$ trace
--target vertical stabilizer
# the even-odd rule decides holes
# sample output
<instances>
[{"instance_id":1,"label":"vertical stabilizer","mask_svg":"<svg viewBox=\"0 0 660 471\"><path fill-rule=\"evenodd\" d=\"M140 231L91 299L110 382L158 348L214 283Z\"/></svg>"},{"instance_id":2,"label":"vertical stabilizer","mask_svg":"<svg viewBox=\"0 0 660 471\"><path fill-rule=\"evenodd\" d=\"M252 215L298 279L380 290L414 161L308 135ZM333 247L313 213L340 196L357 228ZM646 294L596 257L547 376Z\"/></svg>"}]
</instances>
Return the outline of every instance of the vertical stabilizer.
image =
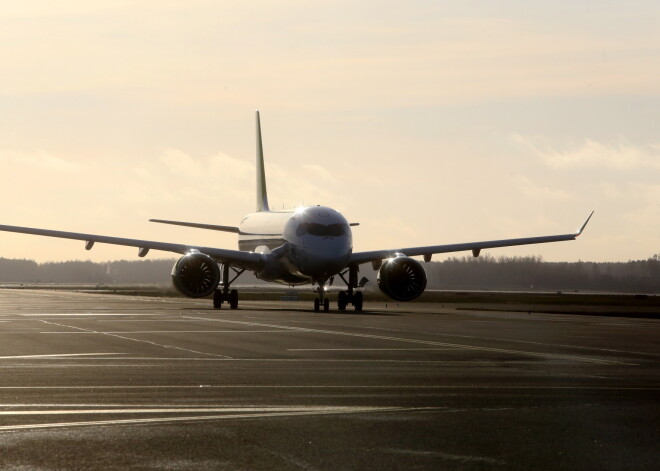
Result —
<instances>
[{"instance_id":1,"label":"vertical stabilizer","mask_svg":"<svg viewBox=\"0 0 660 471\"><path fill-rule=\"evenodd\" d=\"M257 212L269 211L264 165L262 141L259 110L256 110L256 152L257 188Z\"/></svg>"}]
</instances>

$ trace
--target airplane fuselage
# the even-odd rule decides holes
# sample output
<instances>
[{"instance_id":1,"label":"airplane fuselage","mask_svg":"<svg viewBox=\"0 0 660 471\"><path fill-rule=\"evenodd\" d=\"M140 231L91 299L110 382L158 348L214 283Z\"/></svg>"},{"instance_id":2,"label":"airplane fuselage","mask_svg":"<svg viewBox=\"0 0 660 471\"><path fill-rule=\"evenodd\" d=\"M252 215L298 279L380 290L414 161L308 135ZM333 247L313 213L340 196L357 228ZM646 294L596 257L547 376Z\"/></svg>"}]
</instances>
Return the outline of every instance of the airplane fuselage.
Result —
<instances>
[{"instance_id":1,"label":"airplane fuselage","mask_svg":"<svg viewBox=\"0 0 660 471\"><path fill-rule=\"evenodd\" d=\"M323 282L346 267L352 251L352 233L348 222L344 216L332 208L321 206L300 207L293 211L274 211L251 213L244 218L239 227L239 250L261 253L269 253L275 255L256 275L261 279L289 285L305 284L319 281Z\"/></svg>"}]
</instances>

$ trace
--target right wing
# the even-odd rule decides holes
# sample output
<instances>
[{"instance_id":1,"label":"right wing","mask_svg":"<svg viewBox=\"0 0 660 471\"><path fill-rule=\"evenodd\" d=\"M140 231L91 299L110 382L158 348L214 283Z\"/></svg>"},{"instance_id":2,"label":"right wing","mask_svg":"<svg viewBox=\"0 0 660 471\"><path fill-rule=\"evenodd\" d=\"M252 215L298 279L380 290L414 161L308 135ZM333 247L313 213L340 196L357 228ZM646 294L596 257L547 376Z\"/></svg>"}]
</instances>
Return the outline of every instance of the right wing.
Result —
<instances>
[{"instance_id":1,"label":"right wing","mask_svg":"<svg viewBox=\"0 0 660 471\"><path fill-rule=\"evenodd\" d=\"M185 254L192 251L197 251L209 255L217 261L248 269L256 269L264 263L263 255L251 252L197 246L126 238L51 230L16 226L0 225L0 231L19 233L86 241L86 248L90 250L95 242L126 246L136 247L140 249L139 256L145 256L149 249Z\"/></svg>"},{"instance_id":2,"label":"right wing","mask_svg":"<svg viewBox=\"0 0 660 471\"><path fill-rule=\"evenodd\" d=\"M472 250L476 257L482 249L523 245L562 241L575 240L583 231L593 214L593 210L577 232L569 234L522 238L452 244L430 246L414 247L386 250L380 250L360 252L356 252L351 255L348 264L358 265L364 263L386 259L395 256L396 253L401 253L407 256L422 256L429 257L433 254L463 251Z\"/></svg>"}]
</instances>

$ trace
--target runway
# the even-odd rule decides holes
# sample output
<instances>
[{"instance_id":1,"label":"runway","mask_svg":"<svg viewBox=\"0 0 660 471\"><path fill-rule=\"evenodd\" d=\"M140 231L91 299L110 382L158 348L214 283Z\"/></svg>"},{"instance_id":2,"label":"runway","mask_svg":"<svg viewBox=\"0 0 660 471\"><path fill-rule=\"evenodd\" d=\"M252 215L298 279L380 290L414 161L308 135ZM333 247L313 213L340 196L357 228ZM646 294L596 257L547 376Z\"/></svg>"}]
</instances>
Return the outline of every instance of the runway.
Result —
<instances>
[{"instance_id":1,"label":"runway","mask_svg":"<svg viewBox=\"0 0 660 471\"><path fill-rule=\"evenodd\" d=\"M657 469L660 422L660 319L465 310L430 304L365 304L365 313L311 313L307 302L244 301L238 311L211 309L208 300L147 298L31 290L0 290L0 470L178 470L466 469Z\"/></svg>"}]
</instances>

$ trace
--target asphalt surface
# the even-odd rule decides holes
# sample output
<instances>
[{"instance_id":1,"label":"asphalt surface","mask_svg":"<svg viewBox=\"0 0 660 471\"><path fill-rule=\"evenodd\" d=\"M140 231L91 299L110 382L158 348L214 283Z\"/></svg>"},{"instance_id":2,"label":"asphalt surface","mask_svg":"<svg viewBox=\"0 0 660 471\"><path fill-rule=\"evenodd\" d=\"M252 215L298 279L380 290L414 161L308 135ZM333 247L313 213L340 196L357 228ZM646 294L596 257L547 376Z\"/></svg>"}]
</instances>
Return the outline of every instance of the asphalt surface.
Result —
<instances>
[{"instance_id":1,"label":"asphalt surface","mask_svg":"<svg viewBox=\"0 0 660 471\"><path fill-rule=\"evenodd\" d=\"M0 290L0 470L199 470L485 469L658 470L660 426L660 320L653 319L461 310L422 304L366 304L366 313L311 313L306 302L243 302L237 311L211 309L207 300L154 299L24 290Z\"/></svg>"}]
</instances>

